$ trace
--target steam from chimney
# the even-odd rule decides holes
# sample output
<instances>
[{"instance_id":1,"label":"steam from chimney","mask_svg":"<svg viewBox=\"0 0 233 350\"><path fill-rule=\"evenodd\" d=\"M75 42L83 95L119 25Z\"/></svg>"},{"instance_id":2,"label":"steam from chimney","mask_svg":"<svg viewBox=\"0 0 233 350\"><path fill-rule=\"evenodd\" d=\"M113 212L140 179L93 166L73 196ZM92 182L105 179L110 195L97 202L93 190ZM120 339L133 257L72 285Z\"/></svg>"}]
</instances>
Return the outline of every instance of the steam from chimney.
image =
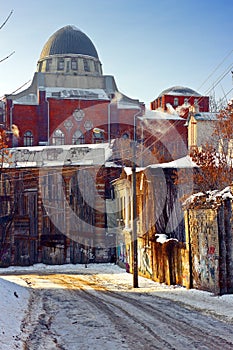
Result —
<instances>
[{"instance_id":1,"label":"steam from chimney","mask_svg":"<svg viewBox=\"0 0 233 350\"><path fill-rule=\"evenodd\" d=\"M12 132L14 136L18 138L19 136L19 131L18 127L14 124L12 124L11 129Z\"/></svg>"}]
</instances>

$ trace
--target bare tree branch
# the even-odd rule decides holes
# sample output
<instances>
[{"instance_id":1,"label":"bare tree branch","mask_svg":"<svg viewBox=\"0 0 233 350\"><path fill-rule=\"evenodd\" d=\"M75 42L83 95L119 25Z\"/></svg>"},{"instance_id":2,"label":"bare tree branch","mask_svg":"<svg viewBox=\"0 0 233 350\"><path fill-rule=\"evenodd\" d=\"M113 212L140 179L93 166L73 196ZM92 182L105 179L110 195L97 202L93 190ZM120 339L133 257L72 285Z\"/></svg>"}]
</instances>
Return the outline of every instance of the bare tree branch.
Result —
<instances>
[{"instance_id":1,"label":"bare tree branch","mask_svg":"<svg viewBox=\"0 0 233 350\"><path fill-rule=\"evenodd\" d=\"M0 30L3 28L8 21L12 14L13 14L13 10L11 10L10 14L8 16L1 26L0 25Z\"/></svg>"}]
</instances>

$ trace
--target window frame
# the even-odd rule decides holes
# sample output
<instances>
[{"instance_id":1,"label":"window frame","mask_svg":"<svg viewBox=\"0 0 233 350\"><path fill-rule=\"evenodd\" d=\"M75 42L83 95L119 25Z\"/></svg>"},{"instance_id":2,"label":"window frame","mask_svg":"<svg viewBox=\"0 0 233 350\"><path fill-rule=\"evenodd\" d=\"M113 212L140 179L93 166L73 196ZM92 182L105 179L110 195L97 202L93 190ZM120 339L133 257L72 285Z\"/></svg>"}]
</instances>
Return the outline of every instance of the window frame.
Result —
<instances>
[{"instance_id":1,"label":"window frame","mask_svg":"<svg viewBox=\"0 0 233 350\"><path fill-rule=\"evenodd\" d=\"M33 133L29 130L28 130L24 133L23 138L23 142L25 147L28 147L33 146L34 140Z\"/></svg>"},{"instance_id":2,"label":"window frame","mask_svg":"<svg viewBox=\"0 0 233 350\"><path fill-rule=\"evenodd\" d=\"M65 134L61 129L57 129L53 132L52 137L52 144L55 145L64 145L65 143Z\"/></svg>"},{"instance_id":3,"label":"window frame","mask_svg":"<svg viewBox=\"0 0 233 350\"><path fill-rule=\"evenodd\" d=\"M65 62L64 58L58 58L57 65L57 70L60 71L64 71L65 67Z\"/></svg>"}]
</instances>

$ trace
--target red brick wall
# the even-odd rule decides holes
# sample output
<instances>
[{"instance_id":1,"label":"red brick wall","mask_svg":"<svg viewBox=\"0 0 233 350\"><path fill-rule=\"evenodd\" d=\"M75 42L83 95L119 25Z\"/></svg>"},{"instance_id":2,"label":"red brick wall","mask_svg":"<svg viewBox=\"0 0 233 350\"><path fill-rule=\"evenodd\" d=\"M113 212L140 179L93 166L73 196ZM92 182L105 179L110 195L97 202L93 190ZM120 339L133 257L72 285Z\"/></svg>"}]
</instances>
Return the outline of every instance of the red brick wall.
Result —
<instances>
[{"instance_id":1,"label":"red brick wall","mask_svg":"<svg viewBox=\"0 0 233 350\"><path fill-rule=\"evenodd\" d=\"M178 97L179 102L179 106L183 105L185 101L186 97L188 99L188 103L193 106L196 98L197 100L198 98L198 103L200 112L209 112L209 97L207 96L195 97L197 96L189 96L171 95L163 95L162 97L158 98L151 102L151 109L154 110L160 107L165 111L166 109L167 111L166 105L167 103L171 104L175 109L178 106L174 106L174 99Z\"/></svg>"},{"instance_id":2,"label":"red brick wall","mask_svg":"<svg viewBox=\"0 0 233 350\"><path fill-rule=\"evenodd\" d=\"M18 146L23 146L23 136L26 131L32 131L34 140L33 146L37 145L41 142L46 142L48 138L48 133L51 138L54 131L59 127L65 135L65 144L71 144L74 132L78 129L82 132L85 138L85 143L92 143L92 130L85 129L85 122L92 122L93 128L97 127L105 130L104 137L107 142L108 138L108 124L109 118L108 114L110 110L110 122L111 126L110 130L111 138L121 137L124 133L128 133L130 137L133 137L133 133L134 115L138 113L139 109L118 109L114 103L109 105L109 101L104 101L65 99L59 99L49 98L47 103L45 99L44 92L40 92L39 103L38 105L15 104L12 110L12 120L11 117L11 100L7 100L7 123L6 128L9 130L11 122L17 125L20 131L20 136ZM84 117L82 121L76 121L72 114L76 109L80 109L84 111ZM72 126L69 130L64 125L65 121L70 121ZM49 132L48 129L48 110L49 112Z\"/></svg>"}]
</instances>

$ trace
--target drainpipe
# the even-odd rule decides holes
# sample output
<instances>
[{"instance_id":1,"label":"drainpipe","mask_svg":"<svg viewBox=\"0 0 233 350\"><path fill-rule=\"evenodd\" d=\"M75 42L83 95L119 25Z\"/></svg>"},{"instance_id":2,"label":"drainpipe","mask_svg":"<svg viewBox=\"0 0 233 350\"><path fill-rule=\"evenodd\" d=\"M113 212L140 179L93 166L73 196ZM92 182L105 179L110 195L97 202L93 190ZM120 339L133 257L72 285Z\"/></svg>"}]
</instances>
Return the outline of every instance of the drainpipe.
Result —
<instances>
[{"instance_id":1,"label":"drainpipe","mask_svg":"<svg viewBox=\"0 0 233 350\"><path fill-rule=\"evenodd\" d=\"M45 99L45 100L47 104L47 145L49 145L50 133L50 114L49 101L46 96Z\"/></svg>"},{"instance_id":2,"label":"drainpipe","mask_svg":"<svg viewBox=\"0 0 233 350\"><path fill-rule=\"evenodd\" d=\"M134 126L133 130L134 134L133 137L135 143L136 141L136 118L140 115L142 110L140 106L139 109L139 110L134 116L134 123L133 128Z\"/></svg>"},{"instance_id":3,"label":"drainpipe","mask_svg":"<svg viewBox=\"0 0 233 350\"><path fill-rule=\"evenodd\" d=\"M188 289L192 289L193 287L193 272L192 255L192 246L191 241L190 226L189 213L189 209L187 209L186 212L186 228L188 236L188 245L189 263L189 282Z\"/></svg>"},{"instance_id":4,"label":"drainpipe","mask_svg":"<svg viewBox=\"0 0 233 350\"><path fill-rule=\"evenodd\" d=\"M136 166L135 161L136 163L135 148L135 140L133 143L133 154L132 175L132 201L133 207L132 209L133 213L132 217L133 225L132 229L133 228L132 232L133 236L133 286L134 288L138 288L138 249L137 228L137 206L136 185Z\"/></svg>"},{"instance_id":5,"label":"drainpipe","mask_svg":"<svg viewBox=\"0 0 233 350\"><path fill-rule=\"evenodd\" d=\"M132 171L132 201L133 203L132 214L133 228L132 226L133 242L133 285L134 289L139 287L138 280L138 249L137 228L137 204L136 183L136 120L137 116L141 114L141 107L139 107L139 111L134 115L134 127L133 132L134 130L133 141L133 160L131 169Z\"/></svg>"},{"instance_id":6,"label":"drainpipe","mask_svg":"<svg viewBox=\"0 0 233 350\"><path fill-rule=\"evenodd\" d=\"M12 147L14 147L13 136L12 130L13 118L13 111L14 105L12 100L11 99L10 114L10 119L9 132L8 130L10 137L11 148Z\"/></svg>"},{"instance_id":7,"label":"drainpipe","mask_svg":"<svg viewBox=\"0 0 233 350\"><path fill-rule=\"evenodd\" d=\"M108 108L108 142L110 146L111 138L111 125L110 127L111 123L111 116L110 114L111 110L110 109L111 105L111 101L109 101Z\"/></svg>"},{"instance_id":8,"label":"drainpipe","mask_svg":"<svg viewBox=\"0 0 233 350\"><path fill-rule=\"evenodd\" d=\"M11 130L13 122L13 110L14 106L12 101L11 103L10 112L10 130Z\"/></svg>"}]
</instances>

